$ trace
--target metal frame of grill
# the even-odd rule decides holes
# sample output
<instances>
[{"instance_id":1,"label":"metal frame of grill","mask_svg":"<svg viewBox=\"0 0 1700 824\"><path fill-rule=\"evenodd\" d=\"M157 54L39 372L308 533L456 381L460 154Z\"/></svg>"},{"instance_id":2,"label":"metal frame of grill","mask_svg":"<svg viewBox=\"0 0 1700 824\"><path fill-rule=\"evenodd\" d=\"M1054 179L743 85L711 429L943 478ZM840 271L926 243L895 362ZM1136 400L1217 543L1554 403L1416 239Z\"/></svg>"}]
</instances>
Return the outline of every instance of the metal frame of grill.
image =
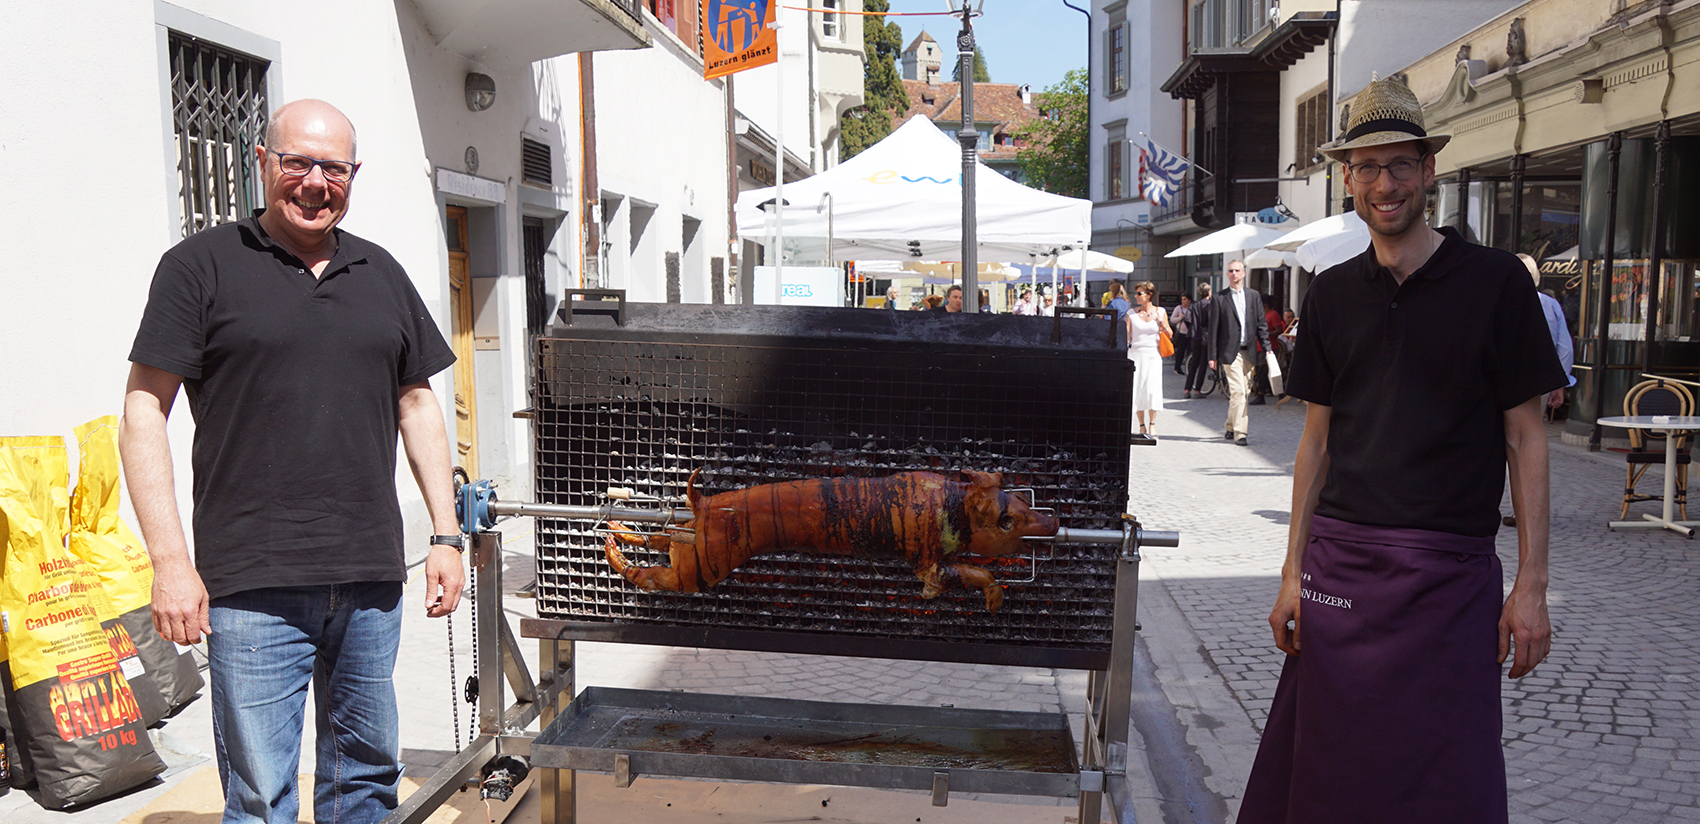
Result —
<instances>
[{"instance_id":1,"label":"metal frame of grill","mask_svg":"<svg viewBox=\"0 0 1700 824\"><path fill-rule=\"evenodd\" d=\"M564 305L552 336L538 341L536 380L537 502L491 504L497 515L537 515L538 618L522 621L521 635L540 639L546 673L533 685L514 651L515 640L504 619L481 623L480 703L483 738L421 790L413 815L475 773L484 756L502 752L528 754L543 770L544 818L550 824L577 820L558 770L613 771L624 787L636 773L932 789L937 805L954 789L1079 797L1082 822L1096 822L1105 791L1117 820L1132 820L1125 776L1140 542L1175 546L1178 535L1143 531L1126 513L1130 367L1119 349L1104 346L1101 322L810 309L628 305L623 301ZM682 751L622 751L618 739L586 737L582 727L612 713L740 712L732 696L651 697L588 691L573 701L572 643L581 640L1088 669L1087 730L1080 759L1060 776L1014 773L1001 782L974 771L708 757ZM913 572L898 561L784 553L752 559L710 592L642 593L608 568L598 527L611 518L655 523L675 520L686 477L701 468L706 492L825 474L872 477L907 470L953 471L959 468L1006 471L1004 486L1029 487L1040 505L1054 507L1064 528L1031 559L992 565L1007 591L1002 612L988 616L977 592L953 592L925 601ZM499 616L499 534L484 530L473 537L481 614ZM832 725L847 720L801 702L769 701L762 713L798 713L791 723ZM1006 729L1010 714L969 712L951 723ZM608 500L608 487L630 487L647 505ZM901 708L928 729L946 724L925 708ZM883 718L893 708L849 704L842 711ZM535 739L517 732L538 716L546 727ZM502 708L504 679L520 700ZM390 822L418 820L399 809Z\"/></svg>"}]
</instances>

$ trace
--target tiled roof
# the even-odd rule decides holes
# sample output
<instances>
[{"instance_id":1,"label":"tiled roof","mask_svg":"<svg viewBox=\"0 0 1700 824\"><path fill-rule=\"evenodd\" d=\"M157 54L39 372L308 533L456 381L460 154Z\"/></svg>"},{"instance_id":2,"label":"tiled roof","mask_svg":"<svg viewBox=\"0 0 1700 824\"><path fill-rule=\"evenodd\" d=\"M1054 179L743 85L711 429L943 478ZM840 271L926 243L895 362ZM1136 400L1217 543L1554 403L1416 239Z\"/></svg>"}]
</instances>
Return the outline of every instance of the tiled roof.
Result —
<instances>
[{"instance_id":1,"label":"tiled roof","mask_svg":"<svg viewBox=\"0 0 1700 824\"><path fill-rule=\"evenodd\" d=\"M917 49L919 45L923 40L927 41L936 42L924 29L911 42L908 46L903 49L903 53L908 53Z\"/></svg>"},{"instance_id":2,"label":"tiled roof","mask_svg":"<svg viewBox=\"0 0 1700 824\"><path fill-rule=\"evenodd\" d=\"M1013 133L1040 117L1039 109L1032 103L1022 101L1017 84L974 83L974 111L976 123L992 122L994 135ZM922 80L903 80L912 106L899 117L896 126L915 116L925 116L945 128L961 122L960 84L955 82L930 84Z\"/></svg>"}]
</instances>

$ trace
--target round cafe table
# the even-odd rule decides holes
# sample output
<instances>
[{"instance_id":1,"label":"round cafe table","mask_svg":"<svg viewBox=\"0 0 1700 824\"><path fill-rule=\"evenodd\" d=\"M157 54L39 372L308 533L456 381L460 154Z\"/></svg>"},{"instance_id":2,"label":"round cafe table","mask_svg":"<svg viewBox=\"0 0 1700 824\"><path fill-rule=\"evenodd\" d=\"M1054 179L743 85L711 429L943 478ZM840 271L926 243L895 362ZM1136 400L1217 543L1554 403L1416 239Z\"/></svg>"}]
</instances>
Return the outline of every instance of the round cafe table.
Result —
<instances>
[{"instance_id":1,"label":"round cafe table","mask_svg":"<svg viewBox=\"0 0 1700 824\"><path fill-rule=\"evenodd\" d=\"M1677 433L1700 431L1700 416L1620 416L1598 418L1598 424L1617 428L1665 431L1673 436L1665 438L1665 471L1662 516L1643 515L1644 521L1610 521L1607 526L1612 529L1625 528L1663 528L1672 530L1692 539L1695 526L1700 526L1700 521L1674 521L1673 514L1677 460Z\"/></svg>"}]
</instances>

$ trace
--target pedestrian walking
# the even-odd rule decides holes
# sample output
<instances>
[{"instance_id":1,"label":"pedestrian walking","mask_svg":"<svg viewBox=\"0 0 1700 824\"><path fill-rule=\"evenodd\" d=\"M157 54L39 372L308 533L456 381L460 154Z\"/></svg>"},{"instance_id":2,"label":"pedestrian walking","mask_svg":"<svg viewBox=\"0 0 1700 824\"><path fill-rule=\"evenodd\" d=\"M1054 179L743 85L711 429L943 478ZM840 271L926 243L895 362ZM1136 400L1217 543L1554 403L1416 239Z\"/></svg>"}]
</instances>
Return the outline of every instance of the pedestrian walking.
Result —
<instances>
[{"instance_id":1,"label":"pedestrian walking","mask_svg":"<svg viewBox=\"0 0 1700 824\"><path fill-rule=\"evenodd\" d=\"M1191 342L1191 298L1183 294L1180 298L1180 304L1170 316L1174 332L1173 344L1175 349L1173 371L1177 374L1185 376L1187 359Z\"/></svg>"},{"instance_id":2,"label":"pedestrian walking","mask_svg":"<svg viewBox=\"0 0 1700 824\"><path fill-rule=\"evenodd\" d=\"M1198 301L1193 304L1190 314L1194 342L1192 346L1184 384L1183 398L1203 397L1202 391L1206 368L1211 356L1210 350L1212 338L1210 321L1213 314L1212 303L1212 286L1208 283L1200 283L1197 288Z\"/></svg>"},{"instance_id":3,"label":"pedestrian walking","mask_svg":"<svg viewBox=\"0 0 1700 824\"><path fill-rule=\"evenodd\" d=\"M1150 281L1137 283L1134 289L1135 307L1124 316L1128 344L1128 358L1134 362L1132 401L1133 410L1138 421L1140 433L1155 441L1157 411L1162 408L1162 359L1159 349L1159 338L1162 333L1174 334L1164 309L1156 304L1156 288Z\"/></svg>"},{"instance_id":4,"label":"pedestrian walking","mask_svg":"<svg viewBox=\"0 0 1700 824\"><path fill-rule=\"evenodd\" d=\"M1242 446L1248 445L1249 422L1247 405L1254 355L1269 350L1268 330L1259 292L1243 285L1245 266L1243 261L1233 260L1226 267L1228 288L1216 296L1213 302L1210 369L1220 368L1229 393L1228 415L1225 425L1224 437Z\"/></svg>"},{"instance_id":5,"label":"pedestrian walking","mask_svg":"<svg viewBox=\"0 0 1700 824\"><path fill-rule=\"evenodd\" d=\"M1118 279L1112 280L1108 293L1109 299L1105 307L1117 310L1114 319L1118 322L1125 322L1125 317L1131 307L1123 282Z\"/></svg>"},{"instance_id":6,"label":"pedestrian walking","mask_svg":"<svg viewBox=\"0 0 1700 824\"><path fill-rule=\"evenodd\" d=\"M1547 612L1548 463L1541 409L1546 394L1566 384L1537 298L1524 268L1508 253L1471 244L1454 229L1431 230L1424 221L1438 153L1450 136L1426 134L1419 100L1400 80L1374 80L1353 99L1344 137L1319 149L1344 167L1345 187L1372 236L1370 249L1318 275L1307 291L1287 388L1309 405L1296 459L1287 555L1269 624L1286 658L1239 815L1240 824L1352 821L1504 824L1509 816L1502 740L1500 666L1509 658L1512 679L1529 674L1548 654L1551 634ZM1507 469L1518 528L1518 570L1506 596L1494 538Z\"/></svg>"}]
</instances>

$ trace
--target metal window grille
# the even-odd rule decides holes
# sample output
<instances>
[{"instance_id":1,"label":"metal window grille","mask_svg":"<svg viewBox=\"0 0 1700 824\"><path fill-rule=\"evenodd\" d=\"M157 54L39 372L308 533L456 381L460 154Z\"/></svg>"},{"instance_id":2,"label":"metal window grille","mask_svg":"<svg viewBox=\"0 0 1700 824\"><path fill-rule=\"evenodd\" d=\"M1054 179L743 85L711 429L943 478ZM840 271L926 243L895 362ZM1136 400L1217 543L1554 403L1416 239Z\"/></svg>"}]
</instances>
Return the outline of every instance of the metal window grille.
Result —
<instances>
[{"instance_id":1,"label":"metal window grille","mask_svg":"<svg viewBox=\"0 0 1700 824\"><path fill-rule=\"evenodd\" d=\"M550 309L546 285L545 266L548 243L548 227L543 220L535 218L525 218L522 223L522 233L524 268L526 288L527 326L529 332L537 336L546 332Z\"/></svg>"},{"instance_id":2,"label":"metal window grille","mask_svg":"<svg viewBox=\"0 0 1700 824\"><path fill-rule=\"evenodd\" d=\"M186 237L205 228L245 217L251 209L262 205L263 194L252 148L261 142L269 111L265 82L269 61L247 56L172 31L169 36L173 127L182 214L182 234Z\"/></svg>"},{"instance_id":3,"label":"metal window grille","mask_svg":"<svg viewBox=\"0 0 1700 824\"><path fill-rule=\"evenodd\" d=\"M547 186L552 185L552 155L550 145L529 138L522 138L522 181Z\"/></svg>"}]
</instances>

